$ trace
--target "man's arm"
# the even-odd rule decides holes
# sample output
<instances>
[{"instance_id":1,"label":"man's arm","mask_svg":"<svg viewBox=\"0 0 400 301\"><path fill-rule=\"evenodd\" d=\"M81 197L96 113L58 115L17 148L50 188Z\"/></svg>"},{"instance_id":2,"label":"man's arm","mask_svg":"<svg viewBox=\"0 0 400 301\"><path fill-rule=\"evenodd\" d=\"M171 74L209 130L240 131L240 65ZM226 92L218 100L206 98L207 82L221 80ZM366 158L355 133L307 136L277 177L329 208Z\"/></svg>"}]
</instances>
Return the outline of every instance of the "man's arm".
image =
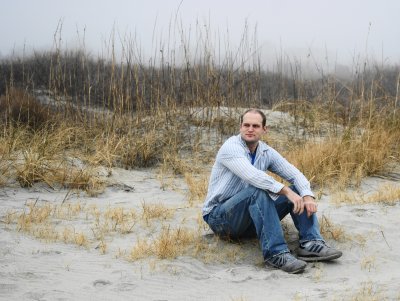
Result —
<instances>
[{"instance_id":1,"label":"man's arm","mask_svg":"<svg viewBox=\"0 0 400 301\"><path fill-rule=\"evenodd\" d=\"M312 215L312 214L317 212L318 206L316 202L315 201L314 197L308 195L303 197L304 205L304 206L307 211L308 218L309 217Z\"/></svg>"},{"instance_id":2,"label":"man's arm","mask_svg":"<svg viewBox=\"0 0 400 301\"><path fill-rule=\"evenodd\" d=\"M281 155L275 150L271 148L270 150L271 162L269 168L270 171L276 174L290 183L296 187L296 189L301 197L309 196L314 197L313 193L310 186L310 183L306 177L294 166L290 163Z\"/></svg>"},{"instance_id":3,"label":"man's arm","mask_svg":"<svg viewBox=\"0 0 400 301\"><path fill-rule=\"evenodd\" d=\"M258 188L278 194L284 194L295 205L294 212L301 214L304 210L305 207L309 215L316 212L316 205L313 199L313 195L308 181L300 171L299 171L277 152L271 148L272 156L271 161L273 162L271 170L290 182L295 185L298 190L302 191L304 199L288 187L277 181L263 171L258 169L253 166L245 155L241 147L236 144L224 144L217 156L217 161L223 165L236 175L246 182Z\"/></svg>"},{"instance_id":4,"label":"man's arm","mask_svg":"<svg viewBox=\"0 0 400 301\"><path fill-rule=\"evenodd\" d=\"M293 211L295 214L299 214L299 215L303 213L303 212L305 208L307 212L307 216L310 217L313 213L317 212L317 205L313 197L308 195L304 196L303 198L301 197L291 189L287 186L284 186L279 193L280 195L284 195L285 196L292 202L294 206Z\"/></svg>"},{"instance_id":5,"label":"man's arm","mask_svg":"<svg viewBox=\"0 0 400 301\"><path fill-rule=\"evenodd\" d=\"M227 168L233 173L244 181L255 187L273 192L274 193L278 193L284 186L283 184L277 181L272 177L265 172L254 167L245 155L241 154L242 150L238 149L235 153L231 150L224 150L219 153L217 160Z\"/></svg>"}]
</instances>

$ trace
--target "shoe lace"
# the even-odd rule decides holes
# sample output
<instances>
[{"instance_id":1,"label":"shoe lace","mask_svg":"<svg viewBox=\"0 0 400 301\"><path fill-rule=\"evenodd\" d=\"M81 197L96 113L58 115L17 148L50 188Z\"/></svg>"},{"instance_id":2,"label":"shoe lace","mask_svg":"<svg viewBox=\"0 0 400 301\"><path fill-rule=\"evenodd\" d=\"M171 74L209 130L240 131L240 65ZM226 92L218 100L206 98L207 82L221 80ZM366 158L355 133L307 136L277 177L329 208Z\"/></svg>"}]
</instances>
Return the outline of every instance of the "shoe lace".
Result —
<instances>
[{"instance_id":1,"label":"shoe lace","mask_svg":"<svg viewBox=\"0 0 400 301\"><path fill-rule=\"evenodd\" d=\"M313 240L304 244L303 248L309 251L309 252L320 253L323 249L328 248L329 248L323 240Z\"/></svg>"},{"instance_id":2,"label":"shoe lace","mask_svg":"<svg viewBox=\"0 0 400 301\"><path fill-rule=\"evenodd\" d=\"M325 241L321 240L312 240L307 242L302 245L305 248L310 248L311 246L318 245L326 246L326 245Z\"/></svg>"}]
</instances>

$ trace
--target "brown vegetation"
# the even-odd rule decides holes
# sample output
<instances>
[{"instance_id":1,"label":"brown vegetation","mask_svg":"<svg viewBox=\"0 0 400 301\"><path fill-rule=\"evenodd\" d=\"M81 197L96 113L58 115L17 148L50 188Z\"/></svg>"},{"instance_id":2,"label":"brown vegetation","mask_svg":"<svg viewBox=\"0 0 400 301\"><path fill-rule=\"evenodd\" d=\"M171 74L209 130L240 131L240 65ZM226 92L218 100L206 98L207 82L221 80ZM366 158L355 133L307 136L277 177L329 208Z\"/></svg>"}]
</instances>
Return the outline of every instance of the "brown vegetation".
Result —
<instances>
[{"instance_id":1,"label":"brown vegetation","mask_svg":"<svg viewBox=\"0 0 400 301\"><path fill-rule=\"evenodd\" d=\"M144 64L134 49L126 49L118 63L113 52L108 61L103 58L93 59L83 51L72 52L59 49L50 53L36 53L23 60L17 59L0 62L0 122L3 129L0 134L0 186L15 185L30 187L41 181L53 189L83 190L90 195L97 195L104 190L113 167L131 168L158 167L161 175L170 174L184 179L188 187L188 206L197 206L205 197L210 166L217 148L227 136L236 133L238 126L237 111L254 106L287 112L293 117L295 133L286 134L277 128L274 137L278 144L273 146L283 152L290 162L299 167L319 190L331 187L337 189L359 184L364 177L386 173L399 162L400 136L400 117L398 107L400 75L398 67L376 70L356 67L355 77L347 81L331 76L323 76L315 81L301 80L301 76L281 72L276 74L261 70L257 55L244 53L240 63L229 57L217 65L206 46L200 57L191 57L190 52L186 52L184 62L176 66L165 61L173 54L162 53L159 61L155 58ZM205 224L198 218L198 229L170 227L168 220L174 217L173 210L160 203L155 205L142 202L142 213L122 208L110 208L104 212L94 206L85 208L70 203L59 206L30 204L21 212L10 212L4 219L9 224L14 224L16 229L50 241L62 241L84 247L95 245L103 254L108 252L107 239L112 232L121 235L135 234L135 244L124 253L131 261L150 256L162 259L190 254L206 261L216 260L221 242L217 239L207 241L201 234ZM321 221L321 230L328 239L342 241L348 238L341 227L324 217ZM57 228L56 219L70 220L82 215L91 221L92 228L85 232L77 231L67 223L63 228ZM390 188L391 193L368 197L368 201L398 201L399 191ZM239 260L244 252L240 252L241 244L225 247L225 258ZM134 232L145 227L145 239ZM153 234L151 227L159 228L158 235ZM255 64L247 63L250 56Z\"/></svg>"}]
</instances>

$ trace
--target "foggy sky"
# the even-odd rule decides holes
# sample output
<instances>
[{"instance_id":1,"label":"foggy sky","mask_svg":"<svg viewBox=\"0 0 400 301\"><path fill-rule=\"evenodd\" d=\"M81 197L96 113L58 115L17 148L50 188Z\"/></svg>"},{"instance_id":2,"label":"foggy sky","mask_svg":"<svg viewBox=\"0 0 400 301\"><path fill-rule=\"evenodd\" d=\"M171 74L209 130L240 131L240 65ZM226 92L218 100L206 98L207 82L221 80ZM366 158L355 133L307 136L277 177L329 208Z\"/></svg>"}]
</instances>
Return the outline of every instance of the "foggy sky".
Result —
<instances>
[{"instance_id":1,"label":"foggy sky","mask_svg":"<svg viewBox=\"0 0 400 301\"><path fill-rule=\"evenodd\" d=\"M116 40L130 38L136 42L136 46L147 56L151 56L153 51L167 46L173 49L180 38L177 32L171 33L171 29L187 32L185 39L195 39L199 28L208 28L210 41L215 44L222 43L233 49L237 48L246 25L250 36L255 35L256 44L251 46L261 54L262 65L267 65L279 56L283 54L302 61L312 60L324 64L351 64L360 57L366 57L380 64L400 64L400 1L396 0L247 0L124 0L0 0L0 57L31 50L50 50L54 45L54 37L58 25L62 25L61 31L61 46L70 49L84 47L96 55L104 50L114 29ZM170 46L171 34L174 41Z\"/></svg>"}]
</instances>

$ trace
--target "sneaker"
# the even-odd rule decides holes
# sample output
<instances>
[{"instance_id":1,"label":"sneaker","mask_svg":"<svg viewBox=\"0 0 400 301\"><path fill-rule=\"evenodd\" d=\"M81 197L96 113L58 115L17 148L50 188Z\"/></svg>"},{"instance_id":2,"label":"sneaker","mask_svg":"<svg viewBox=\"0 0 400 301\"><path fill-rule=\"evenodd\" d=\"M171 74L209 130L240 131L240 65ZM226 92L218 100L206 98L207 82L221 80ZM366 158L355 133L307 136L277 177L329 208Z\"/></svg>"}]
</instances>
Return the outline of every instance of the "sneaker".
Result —
<instances>
[{"instance_id":1,"label":"sneaker","mask_svg":"<svg viewBox=\"0 0 400 301\"><path fill-rule=\"evenodd\" d=\"M342 252L331 247L327 246L325 242L321 240L312 240L300 245L300 246L297 252L298 258L305 261L309 262L320 261L326 261L336 259L342 256Z\"/></svg>"},{"instance_id":2,"label":"sneaker","mask_svg":"<svg viewBox=\"0 0 400 301\"><path fill-rule=\"evenodd\" d=\"M266 264L273 267L280 269L288 273L293 274L299 273L303 272L307 264L307 263L301 260L299 260L295 257L289 252L285 252L274 256L266 260L265 261Z\"/></svg>"}]
</instances>

